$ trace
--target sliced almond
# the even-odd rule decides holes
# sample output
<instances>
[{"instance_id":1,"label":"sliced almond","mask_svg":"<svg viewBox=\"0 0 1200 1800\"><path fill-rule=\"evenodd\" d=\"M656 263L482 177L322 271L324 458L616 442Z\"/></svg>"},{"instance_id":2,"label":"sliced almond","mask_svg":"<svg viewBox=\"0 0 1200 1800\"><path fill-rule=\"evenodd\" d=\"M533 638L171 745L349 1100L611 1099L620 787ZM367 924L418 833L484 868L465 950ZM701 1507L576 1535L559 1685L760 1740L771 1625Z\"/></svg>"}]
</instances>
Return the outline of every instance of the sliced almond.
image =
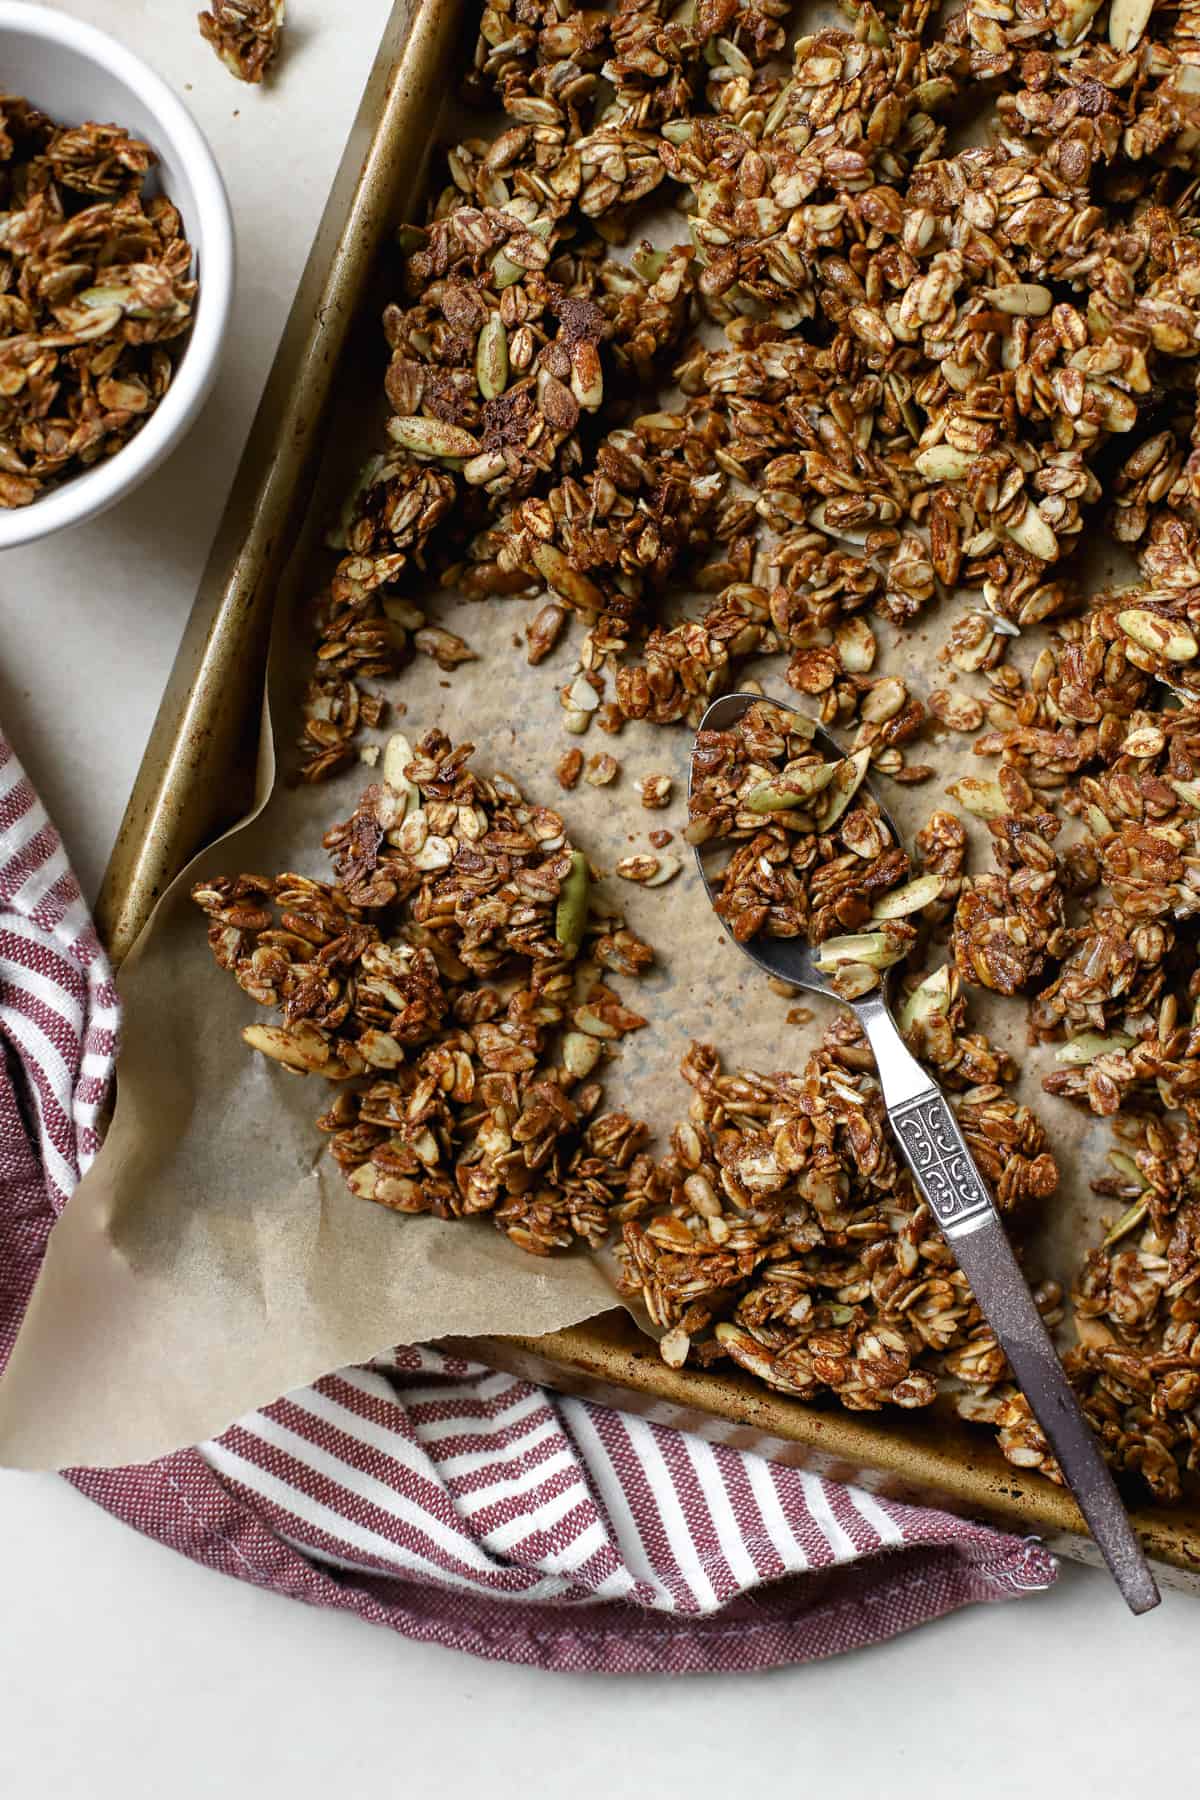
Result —
<instances>
[{"instance_id":1,"label":"sliced almond","mask_svg":"<svg viewBox=\"0 0 1200 1800\"><path fill-rule=\"evenodd\" d=\"M1138 758L1154 757L1161 753L1165 745L1165 734L1160 727L1152 725L1142 725L1129 732L1120 747L1121 753Z\"/></svg>"},{"instance_id":2,"label":"sliced almond","mask_svg":"<svg viewBox=\"0 0 1200 1800\"><path fill-rule=\"evenodd\" d=\"M1135 1040L1127 1034L1117 1033L1106 1035L1094 1032L1082 1032L1071 1038L1055 1052L1055 1061L1070 1066L1085 1066L1099 1056L1127 1050L1133 1046Z\"/></svg>"},{"instance_id":3,"label":"sliced almond","mask_svg":"<svg viewBox=\"0 0 1200 1800\"><path fill-rule=\"evenodd\" d=\"M881 678L870 686L860 705L860 718L867 724L883 724L899 714L908 700L908 690L904 682L896 676Z\"/></svg>"},{"instance_id":4,"label":"sliced almond","mask_svg":"<svg viewBox=\"0 0 1200 1800\"><path fill-rule=\"evenodd\" d=\"M593 1039L610 1040L617 1038L620 1034L615 1025L587 1006L581 1006L574 1011L572 1018L580 1033Z\"/></svg>"},{"instance_id":5,"label":"sliced almond","mask_svg":"<svg viewBox=\"0 0 1200 1800\"><path fill-rule=\"evenodd\" d=\"M385 781L391 786L402 792L413 785L407 771L414 761L414 753L408 738L403 734L398 732L391 735L385 748L382 773Z\"/></svg>"},{"instance_id":6,"label":"sliced almond","mask_svg":"<svg viewBox=\"0 0 1200 1800\"><path fill-rule=\"evenodd\" d=\"M1113 0L1109 16L1108 29L1109 43L1118 53L1123 55L1134 48L1142 38L1153 11L1154 0Z\"/></svg>"},{"instance_id":7,"label":"sliced almond","mask_svg":"<svg viewBox=\"0 0 1200 1800\"><path fill-rule=\"evenodd\" d=\"M644 885L653 877L657 875L660 865L657 857L645 854L636 854L618 860L615 866L615 872L622 879Z\"/></svg>"},{"instance_id":8,"label":"sliced almond","mask_svg":"<svg viewBox=\"0 0 1200 1800\"><path fill-rule=\"evenodd\" d=\"M601 1043L597 1037L581 1032L568 1032L564 1039L562 1049L563 1066L571 1076L577 1079L583 1079L593 1071L599 1062L602 1052Z\"/></svg>"},{"instance_id":9,"label":"sliced almond","mask_svg":"<svg viewBox=\"0 0 1200 1800\"><path fill-rule=\"evenodd\" d=\"M339 1045L340 1054L334 1054L333 1047L315 1026L304 1020L291 1027L252 1025L243 1028L242 1039L249 1047L299 1073L316 1072L331 1080L340 1080L362 1073L365 1063L351 1044Z\"/></svg>"},{"instance_id":10,"label":"sliced almond","mask_svg":"<svg viewBox=\"0 0 1200 1800\"><path fill-rule=\"evenodd\" d=\"M993 309L1017 317L1039 317L1049 313L1053 304L1053 295L1050 289L1038 283L1014 282L1002 286L982 289L981 294Z\"/></svg>"},{"instance_id":11,"label":"sliced almond","mask_svg":"<svg viewBox=\"0 0 1200 1800\"><path fill-rule=\"evenodd\" d=\"M1058 552L1057 540L1053 530L1035 506L1029 504L1017 521L1005 524L1005 533L1011 540L1040 560L1049 562L1056 559Z\"/></svg>"},{"instance_id":12,"label":"sliced almond","mask_svg":"<svg viewBox=\"0 0 1200 1800\"><path fill-rule=\"evenodd\" d=\"M913 461L919 472L930 481L953 481L965 479L975 458L968 453L954 448L947 444L939 444L919 452L914 456Z\"/></svg>"},{"instance_id":13,"label":"sliced almond","mask_svg":"<svg viewBox=\"0 0 1200 1800\"><path fill-rule=\"evenodd\" d=\"M1070 48L1083 35L1099 7L1102 0L1066 0L1057 10L1057 19L1055 34L1058 44L1064 48Z\"/></svg>"},{"instance_id":14,"label":"sliced almond","mask_svg":"<svg viewBox=\"0 0 1200 1800\"><path fill-rule=\"evenodd\" d=\"M819 829L827 832L842 816L865 778L872 754L868 748L856 752L835 766L836 774L827 791L827 797L819 814Z\"/></svg>"},{"instance_id":15,"label":"sliced almond","mask_svg":"<svg viewBox=\"0 0 1200 1800\"><path fill-rule=\"evenodd\" d=\"M404 817L420 808L421 801L418 787L405 772L414 760L414 754L408 739L402 733L393 733L384 748L381 774L385 784L404 796Z\"/></svg>"},{"instance_id":16,"label":"sliced almond","mask_svg":"<svg viewBox=\"0 0 1200 1800\"><path fill-rule=\"evenodd\" d=\"M1117 622L1123 632L1140 647L1171 662L1186 662L1195 658L1200 648L1191 630L1184 624L1144 608L1129 608L1117 614Z\"/></svg>"},{"instance_id":17,"label":"sliced almond","mask_svg":"<svg viewBox=\"0 0 1200 1800\"><path fill-rule=\"evenodd\" d=\"M867 623L861 616L855 615L838 626L834 636L834 643L844 668L848 673L857 674L866 673L873 666L877 653L878 645L874 634Z\"/></svg>"},{"instance_id":18,"label":"sliced almond","mask_svg":"<svg viewBox=\"0 0 1200 1800\"><path fill-rule=\"evenodd\" d=\"M1168 783L1178 796L1188 804L1200 812L1200 780L1185 781L1172 779ZM1106 819L1104 829L1111 829Z\"/></svg>"},{"instance_id":19,"label":"sliced almond","mask_svg":"<svg viewBox=\"0 0 1200 1800\"><path fill-rule=\"evenodd\" d=\"M423 845L411 859L413 866L424 872L435 872L450 866L454 858L456 847L453 841L444 837L430 834L426 839Z\"/></svg>"},{"instance_id":20,"label":"sliced almond","mask_svg":"<svg viewBox=\"0 0 1200 1800\"><path fill-rule=\"evenodd\" d=\"M848 1002L861 998L880 986L880 972L875 967L859 962L847 962L838 965L830 977L830 986L838 997Z\"/></svg>"},{"instance_id":21,"label":"sliced almond","mask_svg":"<svg viewBox=\"0 0 1200 1800\"><path fill-rule=\"evenodd\" d=\"M394 1069L402 1065L405 1059L405 1049L390 1033L372 1028L363 1032L356 1042L356 1047L370 1068Z\"/></svg>"},{"instance_id":22,"label":"sliced almond","mask_svg":"<svg viewBox=\"0 0 1200 1800\"><path fill-rule=\"evenodd\" d=\"M680 871L682 865L679 859L673 856L658 857L658 869L652 874L643 879L642 885L646 887L655 887L664 885L675 877Z\"/></svg>"},{"instance_id":23,"label":"sliced almond","mask_svg":"<svg viewBox=\"0 0 1200 1800\"><path fill-rule=\"evenodd\" d=\"M600 705L600 696L596 689L583 673L579 673L566 690L566 701L570 708L586 713L596 711Z\"/></svg>"}]
</instances>

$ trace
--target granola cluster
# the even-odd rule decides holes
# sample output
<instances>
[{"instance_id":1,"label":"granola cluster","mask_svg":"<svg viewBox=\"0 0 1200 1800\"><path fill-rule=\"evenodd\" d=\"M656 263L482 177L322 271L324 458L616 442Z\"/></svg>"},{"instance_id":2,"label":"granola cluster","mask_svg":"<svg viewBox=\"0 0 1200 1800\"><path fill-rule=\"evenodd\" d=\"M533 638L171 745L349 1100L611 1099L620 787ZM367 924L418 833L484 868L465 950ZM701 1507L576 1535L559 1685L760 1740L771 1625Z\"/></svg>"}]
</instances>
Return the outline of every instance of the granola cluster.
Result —
<instances>
[{"instance_id":1,"label":"granola cluster","mask_svg":"<svg viewBox=\"0 0 1200 1800\"><path fill-rule=\"evenodd\" d=\"M1196 1464L1200 1302L1195 1141L1200 1103L1200 926L1200 187L1200 12L1192 0L970 0L945 15L927 0L848 4L845 24L792 37L783 0L622 0L603 13L552 0L497 0L483 8L466 98L504 122L451 148L423 218L400 232L401 267L386 315L388 438L363 468L334 536L340 559L316 610L317 664L305 710L303 775L315 780L349 763L384 703L370 685L424 653L448 671L474 654L414 598L430 577L482 604L524 597L530 663L568 644L575 662L561 688L561 787L615 780L617 758L578 747L592 728L616 739L629 721L693 724L751 656L778 655L782 677L850 748L835 765L767 707L707 742L688 838L733 843L718 903L735 930L854 941L830 956L848 997L900 959L899 1017L915 1048L959 1096L959 1120L1003 1205L1028 1209L1053 1194L1056 1172L1039 1123L1005 1093L1013 1068L967 1021L971 989L1025 1000L1033 1037L1057 1058L1047 1088L1112 1123L1116 1221L1075 1282L1073 1376L1112 1459L1170 1499ZM924 1404L944 1373L1018 1466L1054 1470L1039 1431L886 1141L866 1049L845 1024L800 1076L725 1075L705 1051L688 1058L693 1107L666 1160L615 1186L629 1283L663 1328L667 1360L733 1357L789 1393L832 1392L851 1405ZM399 844L370 808L338 840L341 906L428 907L425 882L467 878L475 852L442 813ZM991 839L990 866L968 868L962 819L936 810L913 839L917 875L859 783L929 779L917 745L959 733L982 761L947 790ZM873 674L882 636L918 625L936 602L952 619L933 678ZM1101 535L1123 547L1138 569L1129 589L1090 592L1082 546ZM667 880L679 864L659 844L618 871L634 881ZM465 1129L440 1117L432 1134L444 1163ZM947 960L926 973L925 951L944 923ZM963 119L983 115L988 140L966 142Z\"/></svg>"},{"instance_id":2,"label":"granola cluster","mask_svg":"<svg viewBox=\"0 0 1200 1800\"><path fill-rule=\"evenodd\" d=\"M285 0L212 0L211 9L196 15L200 32L229 71L239 80L253 84L261 83L278 56L285 22Z\"/></svg>"},{"instance_id":3,"label":"granola cluster","mask_svg":"<svg viewBox=\"0 0 1200 1800\"><path fill-rule=\"evenodd\" d=\"M601 978L608 972L637 977L652 961L652 951L618 919L590 915L588 863L570 844L559 815L528 803L505 776L483 778L470 769L471 744L455 747L435 731L414 749L398 734L389 741L382 782L367 788L352 816L325 837L338 879L334 885L291 874L221 878L196 887L193 897L208 917L212 954L254 1001L277 1012L279 1022L246 1027L247 1045L299 1074L315 1073L338 1086L333 1103L318 1122L353 1193L398 1211L456 1218L487 1212L519 1247L541 1255L582 1240L596 1247L626 1212L647 1204L654 1173L641 1124L619 1111L601 1111L602 1085L592 1079L608 1044L646 1024Z\"/></svg>"},{"instance_id":4,"label":"granola cluster","mask_svg":"<svg viewBox=\"0 0 1200 1800\"><path fill-rule=\"evenodd\" d=\"M150 417L167 391L194 309L197 287L191 275L193 255L176 208L164 195L143 196L144 183L156 160L150 147L114 124L58 125L23 98L0 96L0 507L30 505L47 487L117 453Z\"/></svg>"}]
</instances>

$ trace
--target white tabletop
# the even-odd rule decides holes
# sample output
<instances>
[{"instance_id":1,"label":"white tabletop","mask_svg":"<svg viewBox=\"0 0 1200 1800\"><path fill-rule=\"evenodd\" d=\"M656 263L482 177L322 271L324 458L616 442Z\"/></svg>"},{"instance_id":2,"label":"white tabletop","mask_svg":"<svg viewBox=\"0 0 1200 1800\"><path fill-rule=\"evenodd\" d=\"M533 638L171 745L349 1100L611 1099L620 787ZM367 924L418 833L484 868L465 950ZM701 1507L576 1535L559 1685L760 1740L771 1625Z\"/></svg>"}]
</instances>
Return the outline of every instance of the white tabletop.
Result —
<instances>
[{"instance_id":1,"label":"white tabletop","mask_svg":"<svg viewBox=\"0 0 1200 1800\"><path fill-rule=\"evenodd\" d=\"M198 1568L125 1529L53 1477L0 1474L0 1791L42 1800L191 1800L215 1794L390 1794L591 1799L634 1790L707 1799L788 1782L788 1793L997 1799L1049 1789L1098 1797L1147 1793L1192 1762L1182 1731L1194 1708L1200 1601L1176 1595L1142 1622L1128 1620L1103 1576L1068 1567L1050 1595L965 1612L885 1647L811 1668L752 1678L610 1679L546 1676L415 1645L344 1617L314 1612ZM342 0L336 7L291 0L293 48L275 90L264 93L236 86L194 34L195 0L70 0L67 9L123 36L187 95L219 155L237 212L241 271L236 328L219 389L198 429L165 470L121 508L69 538L9 554L0 571L0 718L59 824L88 893L97 888L251 416L390 1Z\"/></svg>"}]
</instances>

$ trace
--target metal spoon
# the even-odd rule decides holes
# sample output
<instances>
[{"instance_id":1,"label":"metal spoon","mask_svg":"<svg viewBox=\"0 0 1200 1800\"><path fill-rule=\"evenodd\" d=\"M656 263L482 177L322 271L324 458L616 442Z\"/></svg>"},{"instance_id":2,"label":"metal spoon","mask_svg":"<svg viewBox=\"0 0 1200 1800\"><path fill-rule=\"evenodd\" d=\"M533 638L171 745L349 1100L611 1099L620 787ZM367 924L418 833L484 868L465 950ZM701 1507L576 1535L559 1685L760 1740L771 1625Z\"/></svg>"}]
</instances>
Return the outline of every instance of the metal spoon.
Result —
<instances>
[{"instance_id":1,"label":"metal spoon","mask_svg":"<svg viewBox=\"0 0 1200 1800\"><path fill-rule=\"evenodd\" d=\"M878 988L850 1002L871 1044L889 1121L910 1169L1011 1366L1116 1583L1132 1612L1139 1615L1157 1606L1160 1597L1109 1470L1070 1385L1010 1245L1001 1220L941 1088L907 1050L887 1003L885 971ZM803 938L760 938L738 945L760 968L798 987L839 999ZM701 721L700 732L728 730L761 695L732 693L711 704ZM806 718L817 744L839 761L844 755L829 733ZM713 891L700 849L696 860L710 900ZM875 794L871 795L898 843L902 837ZM796 709L769 701L787 713Z\"/></svg>"}]
</instances>

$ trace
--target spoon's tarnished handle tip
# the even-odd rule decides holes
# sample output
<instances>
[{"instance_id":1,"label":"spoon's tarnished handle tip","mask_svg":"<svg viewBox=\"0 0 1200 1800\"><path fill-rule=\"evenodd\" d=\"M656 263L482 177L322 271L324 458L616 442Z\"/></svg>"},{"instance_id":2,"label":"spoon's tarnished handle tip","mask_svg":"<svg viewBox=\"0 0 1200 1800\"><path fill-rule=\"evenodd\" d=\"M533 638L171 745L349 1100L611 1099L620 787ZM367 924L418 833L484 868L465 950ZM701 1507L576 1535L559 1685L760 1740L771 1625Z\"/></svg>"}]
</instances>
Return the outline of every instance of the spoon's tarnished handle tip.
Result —
<instances>
[{"instance_id":1,"label":"spoon's tarnished handle tip","mask_svg":"<svg viewBox=\"0 0 1200 1800\"><path fill-rule=\"evenodd\" d=\"M1161 1594L1149 1568L1143 1563L1127 1571L1127 1579L1117 1578L1123 1595L1131 1612L1137 1617L1153 1610L1161 1604Z\"/></svg>"}]
</instances>

